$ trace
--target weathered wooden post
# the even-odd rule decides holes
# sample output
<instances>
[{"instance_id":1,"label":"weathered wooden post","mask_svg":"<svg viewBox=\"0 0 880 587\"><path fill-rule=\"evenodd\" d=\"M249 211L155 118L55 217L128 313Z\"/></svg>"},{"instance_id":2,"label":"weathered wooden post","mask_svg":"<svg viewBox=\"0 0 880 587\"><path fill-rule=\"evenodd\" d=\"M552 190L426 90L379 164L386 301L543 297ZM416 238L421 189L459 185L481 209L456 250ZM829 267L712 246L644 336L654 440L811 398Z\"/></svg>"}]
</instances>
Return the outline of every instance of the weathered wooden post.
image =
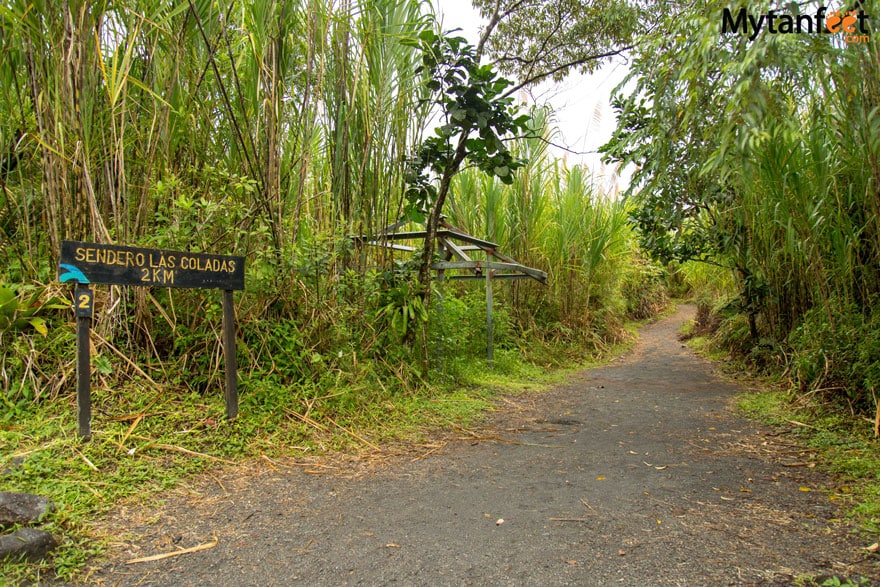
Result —
<instances>
[{"instance_id":1,"label":"weathered wooden post","mask_svg":"<svg viewBox=\"0 0 880 587\"><path fill-rule=\"evenodd\" d=\"M81 438L85 440L90 439L91 433L90 427L91 409L90 386L90 329L92 317L93 299L93 291L84 284L78 282L75 288L74 301L76 325L76 335L77 357L76 366L77 380L77 411L78 433Z\"/></svg>"},{"instance_id":2,"label":"weathered wooden post","mask_svg":"<svg viewBox=\"0 0 880 587\"><path fill-rule=\"evenodd\" d=\"M226 414L227 418L232 419L238 414L238 407L237 368L236 361L236 331L233 290L224 290L222 300L223 317L222 321L223 337L223 348L225 363L225 371L226 387L225 392Z\"/></svg>"},{"instance_id":3,"label":"weathered wooden post","mask_svg":"<svg viewBox=\"0 0 880 587\"><path fill-rule=\"evenodd\" d=\"M493 269L487 269L486 278L486 295L487 317L487 358L490 366L492 366L494 361L493 350L493 292L492 288L493 276Z\"/></svg>"}]
</instances>

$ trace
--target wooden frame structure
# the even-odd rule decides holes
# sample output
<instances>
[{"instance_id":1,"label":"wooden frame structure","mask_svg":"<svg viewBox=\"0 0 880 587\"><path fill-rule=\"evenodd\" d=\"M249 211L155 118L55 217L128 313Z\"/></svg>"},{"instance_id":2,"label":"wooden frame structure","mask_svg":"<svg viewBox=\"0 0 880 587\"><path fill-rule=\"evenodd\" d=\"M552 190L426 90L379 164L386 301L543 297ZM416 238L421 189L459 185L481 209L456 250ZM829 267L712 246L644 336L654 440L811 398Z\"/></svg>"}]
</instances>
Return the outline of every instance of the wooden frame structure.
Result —
<instances>
[{"instance_id":1,"label":"wooden frame structure","mask_svg":"<svg viewBox=\"0 0 880 587\"><path fill-rule=\"evenodd\" d=\"M437 250L444 256L444 260L432 263L431 268L436 271L439 280L486 280L487 332L487 357L490 363L493 359L493 332L492 313L493 301L492 282L496 279L521 279L530 278L547 285L547 272L525 266L498 251L499 245L473 236L441 219L437 235ZM399 243L397 241L425 239L428 231L412 231L396 232L410 221L404 220L388 226L372 238L361 236L355 239L364 244L408 252L415 252L419 248ZM469 253L480 252L485 255L485 259L472 259ZM454 272L449 276L446 272Z\"/></svg>"}]
</instances>

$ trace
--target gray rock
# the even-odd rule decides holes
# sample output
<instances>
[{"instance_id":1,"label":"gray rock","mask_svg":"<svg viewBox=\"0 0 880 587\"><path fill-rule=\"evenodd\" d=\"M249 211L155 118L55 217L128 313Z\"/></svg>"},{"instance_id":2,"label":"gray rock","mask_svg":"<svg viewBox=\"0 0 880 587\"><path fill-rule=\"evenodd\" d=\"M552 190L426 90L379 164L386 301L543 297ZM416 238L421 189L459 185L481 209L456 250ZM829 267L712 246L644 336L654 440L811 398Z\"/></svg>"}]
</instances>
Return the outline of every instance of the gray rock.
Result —
<instances>
[{"instance_id":1,"label":"gray rock","mask_svg":"<svg viewBox=\"0 0 880 587\"><path fill-rule=\"evenodd\" d=\"M23 528L11 534L0 536L0 560L24 558L32 562L36 562L44 558L57 544L53 536L46 531L29 528Z\"/></svg>"},{"instance_id":2,"label":"gray rock","mask_svg":"<svg viewBox=\"0 0 880 587\"><path fill-rule=\"evenodd\" d=\"M15 524L31 524L39 521L47 513L54 509L52 502L46 498L32 494L5 492L0 492L0 528L10 527Z\"/></svg>"}]
</instances>

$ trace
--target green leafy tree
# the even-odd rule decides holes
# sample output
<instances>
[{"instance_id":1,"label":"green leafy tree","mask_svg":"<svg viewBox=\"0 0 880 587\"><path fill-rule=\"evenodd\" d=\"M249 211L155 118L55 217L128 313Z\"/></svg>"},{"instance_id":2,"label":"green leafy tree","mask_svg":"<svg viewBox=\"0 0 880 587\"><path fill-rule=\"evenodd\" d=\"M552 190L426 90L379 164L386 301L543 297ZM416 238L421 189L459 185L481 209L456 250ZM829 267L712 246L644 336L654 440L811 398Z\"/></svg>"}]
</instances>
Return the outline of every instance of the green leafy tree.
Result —
<instances>
[{"instance_id":1,"label":"green leafy tree","mask_svg":"<svg viewBox=\"0 0 880 587\"><path fill-rule=\"evenodd\" d=\"M519 115L508 90L513 83L497 74L490 65L481 65L478 51L463 38L426 29L420 35L417 43L421 50L422 60L416 72L423 76L426 99L442 118L433 135L422 141L415 155L408 163L406 171L405 212L410 219L425 223L426 235L417 274L418 288L416 292L422 307L427 307L431 291L431 266L435 257L437 231L453 178L466 162L508 184L513 181L513 173L525 163L513 155L505 144L505 140L527 130L529 115ZM423 323L421 340L422 370L427 372L427 325ZM407 341L412 342L414 331L406 332Z\"/></svg>"},{"instance_id":2,"label":"green leafy tree","mask_svg":"<svg viewBox=\"0 0 880 587\"><path fill-rule=\"evenodd\" d=\"M514 171L523 165L523 161L515 157L505 144L505 139L527 130L529 115L519 115L507 90L513 83L498 75L490 65L480 65L477 51L463 38L426 30L419 36L423 62L417 71L424 76L424 85L434 106L439 109L443 123L435 129L434 134L422 142L415 157L409 161L406 174L406 212L411 219L425 222L427 234L418 275L424 297L429 297L431 273L437 230L452 179L466 161L507 184L512 183Z\"/></svg>"},{"instance_id":3,"label":"green leafy tree","mask_svg":"<svg viewBox=\"0 0 880 587\"><path fill-rule=\"evenodd\" d=\"M730 154L754 128L750 121L774 109L770 90L773 82L762 74L769 60L781 65L777 51L771 56L747 47L743 38L720 35L720 8L717 3L705 2L703 8L684 18L672 16L661 28L679 27L694 32L693 36L663 35L642 39L625 84L634 82L635 87L626 94L619 92L613 102L618 115L618 127L610 141L602 149L609 161L635 164L636 170L627 195L636 201L632 218L640 230L642 248L661 262L694 260L725 265L737 271L742 285L742 306L748 313L751 336L757 340L756 314L766 290L749 261L750 233L739 214L740 191Z\"/></svg>"},{"instance_id":4,"label":"green leafy tree","mask_svg":"<svg viewBox=\"0 0 880 587\"><path fill-rule=\"evenodd\" d=\"M504 73L512 75L519 80L519 88L549 78L559 81L573 71L588 73L598 68L604 60L632 49L637 36L652 29L666 11L675 7L675 3L615 0L472 0L486 21L478 51L484 51Z\"/></svg>"},{"instance_id":5,"label":"green leafy tree","mask_svg":"<svg viewBox=\"0 0 880 587\"><path fill-rule=\"evenodd\" d=\"M878 294L877 271L877 224L870 219L877 208L877 132L878 128L877 38L850 44L841 35L823 34L723 33L722 28L723 1L700 1L687 15L666 18L659 28L689 33L644 37L635 48L630 77L617 97L618 130L603 150L611 161L635 164L636 169L628 195L636 206L632 216L640 230L643 247L659 260L702 260L732 268L740 285L739 309L748 317L750 334L757 343L760 334L783 340L811 307L823 305L831 322L848 299L867 311L867 301ZM795 16L802 9L810 17L810 8L793 4L784 9ZM756 14L769 9L769 2L749 8ZM758 317L763 318L763 332L759 332Z\"/></svg>"}]
</instances>

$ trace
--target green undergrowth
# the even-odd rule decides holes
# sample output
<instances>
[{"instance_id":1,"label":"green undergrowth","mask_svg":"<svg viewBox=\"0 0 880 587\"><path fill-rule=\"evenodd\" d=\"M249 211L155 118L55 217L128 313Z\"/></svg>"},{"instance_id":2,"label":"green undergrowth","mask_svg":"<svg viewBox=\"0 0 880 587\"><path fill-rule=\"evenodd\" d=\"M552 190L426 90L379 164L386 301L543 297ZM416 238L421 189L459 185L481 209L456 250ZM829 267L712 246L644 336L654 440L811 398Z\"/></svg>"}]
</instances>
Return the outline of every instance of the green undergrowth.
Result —
<instances>
[{"instance_id":1,"label":"green undergrowth","mask_svg":"<svg viewBox=\"0 0 880 587\"><path fill-rule=\"evenodd\" d=\"M850 519L858 525L870 541L877 542L880 537L880 440L874 435L874 422L852 413L847 405L830 401L819 394L808 395L800 394L789 378L779 372L756 374L744 362L731 358L704 336L695 336L688 340L688 344L702 354L720 363L725 373L749 389L737 399L736 407L743 415L776 429L797 444L815 451L812 460L818 469L833 475L836 481L835 486L828 489L828 498L842 505Z\"/></svg>"},{"instance_id":2,"label":"green undergrowth","mask_svg":"<svg viewBox=\"0 0 880 587\"><path fill-rule=\"evenodd\" d=\"M0 585L38 582L44 577L77 580L89 559L103 552L105 536L96 535L90 524L120 503L143 501L191 476L215 467L235 466L263 456L275 459L380 450L384 444L421 441L434 430L472 425L491 410L498 394L534 393L562 381L574 371L594 364L574 359L574 353L557 352L555 362L540 360L544 353L534 353L539 362L527 361L517 349L497 349L492 365L480 357L448 359L432 384L413 387L394 386L388 380L366 379L320 389L299 384L286 386L274 382L242 378L239 416L231 421L225 418L225 403L220 388L200 393L169 385L158 385L137 379L122 387L96 385L93 391L92 439L85 442L76 437L76 404L71 396L18 409L15 418L0 419L0 474L3 490L35 493L51 498L57 507L42 526L61 541L52 558L40 565L0 562ZM610 349L613 354L623 352L630 344L622 343Z\"/></svg>"},{"instance_id":3,"label":"green undergrowth","mask_svg":"<svg viewBox=\"0 0 880 587\"><path fill-rule=\"evenodd\" d=\"M833 406L809 399L796 398L790 390L760 388L743 396L737 404L740 411L753 418L783 430L787 436L798 444L816 451L815 458L818 468L834 475L837 482L835 487L829 491L829 499L841 502L852 519L876 542L880 537L880 441L874 436L873 424L862 419L856 419Z\"/></svg>"}]
</instances>

